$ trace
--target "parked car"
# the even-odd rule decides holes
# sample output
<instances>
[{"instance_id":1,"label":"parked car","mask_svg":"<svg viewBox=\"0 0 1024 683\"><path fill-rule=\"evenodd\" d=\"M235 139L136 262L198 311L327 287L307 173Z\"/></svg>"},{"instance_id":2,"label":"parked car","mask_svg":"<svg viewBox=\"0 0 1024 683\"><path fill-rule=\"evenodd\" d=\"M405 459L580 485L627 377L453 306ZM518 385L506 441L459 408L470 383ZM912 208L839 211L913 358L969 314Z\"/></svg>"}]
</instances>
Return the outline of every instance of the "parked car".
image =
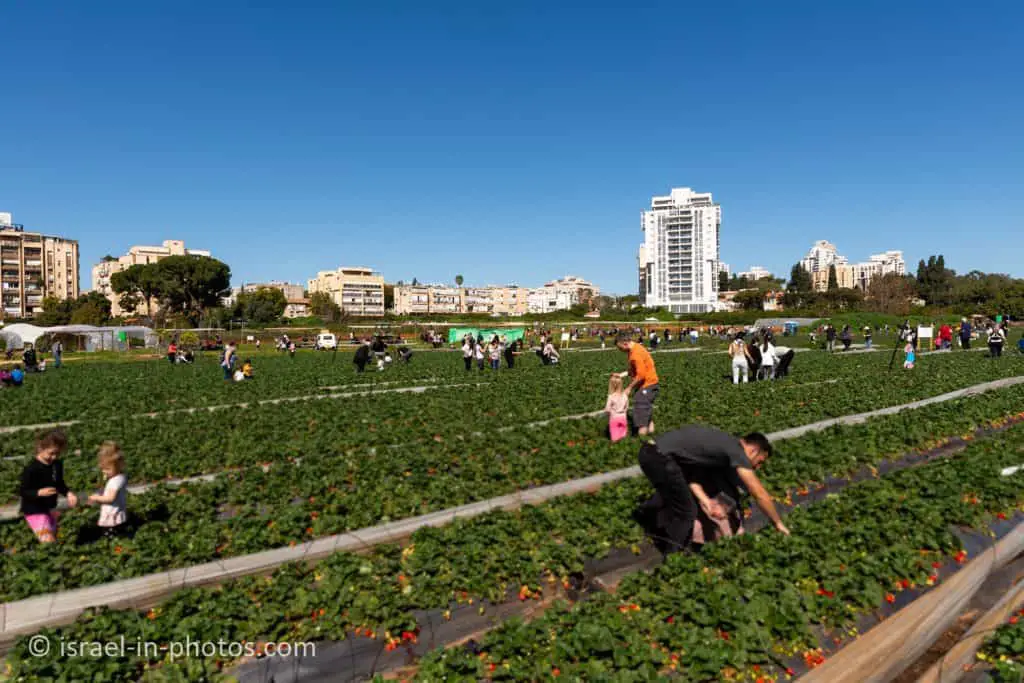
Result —
<instances>
[{"instance_id":1,"label":"parked car","mask_svg":"<svg viewBox=\"0 0 1024 683\"><path fill-rule=\"evenodd\" d=\"M314 348L318 350L334 350L337 346L337 340L334 334L330 333L321 333L317 335Z\"/></svg>"}]
</instances>

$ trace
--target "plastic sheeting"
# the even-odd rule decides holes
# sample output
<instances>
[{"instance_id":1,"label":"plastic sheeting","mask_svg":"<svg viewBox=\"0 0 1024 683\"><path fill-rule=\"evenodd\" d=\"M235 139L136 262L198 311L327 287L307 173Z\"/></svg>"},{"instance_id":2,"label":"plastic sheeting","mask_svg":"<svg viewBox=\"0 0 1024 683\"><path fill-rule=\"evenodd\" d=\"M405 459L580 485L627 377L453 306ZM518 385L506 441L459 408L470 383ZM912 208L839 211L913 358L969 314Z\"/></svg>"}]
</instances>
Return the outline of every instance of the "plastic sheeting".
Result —
<instances>
[{"instance_id":1,"label":"plastic sheeting","mask_svg":"<svg viewBox=\"0 0 1024 683\"><path fill-rule=\"evenodd\" d=\"M137 326L103 327L87 325L68 325L49 327L41 327L24 323L18 323L0 329L0 336L5 342L8 348L19 349L28 344L36 345L39 339L49 336L62 335L81 337L84 342L84 351L110 350L123 351L129 349L130 339L141 339L146 347L152 348L158 345L158 337L152 328Z\"/></svg>"}]
</instances>

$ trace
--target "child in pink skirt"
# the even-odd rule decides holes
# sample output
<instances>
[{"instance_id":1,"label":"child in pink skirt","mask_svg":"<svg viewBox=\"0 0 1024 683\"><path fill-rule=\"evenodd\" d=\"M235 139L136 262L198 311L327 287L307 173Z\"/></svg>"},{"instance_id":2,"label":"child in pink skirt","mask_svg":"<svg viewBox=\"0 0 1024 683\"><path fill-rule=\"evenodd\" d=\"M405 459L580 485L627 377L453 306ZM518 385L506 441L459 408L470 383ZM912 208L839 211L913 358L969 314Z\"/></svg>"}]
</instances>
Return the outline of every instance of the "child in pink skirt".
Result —
<instances>
[{"instance_id":1,"label":"child in pink skirt","mask_svg":"<svg viewBox=\"0 0 1024 683\"><path fill-rule=\"evenodd\" d=\"M609 431L612 442L616 442L624 438L629 433L628 416L629 399L628 395L624 390L622 377L616 373L610 378L608 398L606 402L605 411L609 416Z\"/></svg>"},{"instance_id":2,"label":"child in pink skirt","mask_svg":"<svg viewBox=\"0 0 1024 683\"><path fill-rule=\"evenodd\" d=\"M35 456L22 472L20 483L21 511L31 529L41 543L50 543L56 540L57 525L59 513L56 509L59 494L66 496L71 507L77 506L77 497L68 489L63 477L63 465L59 458L67 446L67 438L61 430L54 430L44 434L37 439Z\"/></svg>"}]
</instances>

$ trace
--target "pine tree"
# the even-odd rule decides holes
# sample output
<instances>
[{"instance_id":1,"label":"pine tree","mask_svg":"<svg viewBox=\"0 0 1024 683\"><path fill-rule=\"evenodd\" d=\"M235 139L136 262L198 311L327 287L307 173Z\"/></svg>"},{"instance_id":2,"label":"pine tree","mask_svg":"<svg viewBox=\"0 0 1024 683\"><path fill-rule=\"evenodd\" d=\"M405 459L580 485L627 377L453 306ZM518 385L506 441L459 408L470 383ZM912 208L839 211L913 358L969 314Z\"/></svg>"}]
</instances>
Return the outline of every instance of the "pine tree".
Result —
<instances>
[{"instance_id":1,"label":"pine tree","mask_svg":"<svg viewBox=\"0 0 1024 683\"><path fill-rule=\"evenodd\" d=\"M828 285L827 287L828 291L834 291L839 289L837 274L835 265L833 264L829 266L828 281Z\"/></svg>"}]
</instances>

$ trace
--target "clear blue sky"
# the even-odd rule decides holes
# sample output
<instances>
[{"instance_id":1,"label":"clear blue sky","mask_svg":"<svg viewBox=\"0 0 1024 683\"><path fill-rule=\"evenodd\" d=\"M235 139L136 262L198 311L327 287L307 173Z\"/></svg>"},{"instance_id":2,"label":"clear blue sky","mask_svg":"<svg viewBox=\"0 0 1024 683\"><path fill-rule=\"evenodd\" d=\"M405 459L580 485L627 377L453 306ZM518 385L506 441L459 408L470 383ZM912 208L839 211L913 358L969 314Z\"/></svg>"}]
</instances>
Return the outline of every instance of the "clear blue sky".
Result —
<instances>
[{"instance_id":1,"label":"clear blue sky","mask_svg":"<svg viewBox=\"0 0 1024 683\"><path fill-rule=\"evenodd\" d=\"M785 272L818 239L830 239L853 261L886 249L903 249L912 269L920 257L942 251L949 267L1024 274L1024 132L1024 4L1017 2L757 2L574 4L559 2L210 2L194 0L85 2L34 0L0 7L4 59L0 64L0 207L26 226L80 239L85 288L90 266L104 254L177 237L230 263L235 282L274 279L298 281L342 264L374 266L389 280L449 281L459 272L470 282L535 285L570 272L590 279L609 292L634 293L640 211L674 185L712 192L723 207L722 258L737 270L756 264Z\"/></svg>"}]
</instances>

